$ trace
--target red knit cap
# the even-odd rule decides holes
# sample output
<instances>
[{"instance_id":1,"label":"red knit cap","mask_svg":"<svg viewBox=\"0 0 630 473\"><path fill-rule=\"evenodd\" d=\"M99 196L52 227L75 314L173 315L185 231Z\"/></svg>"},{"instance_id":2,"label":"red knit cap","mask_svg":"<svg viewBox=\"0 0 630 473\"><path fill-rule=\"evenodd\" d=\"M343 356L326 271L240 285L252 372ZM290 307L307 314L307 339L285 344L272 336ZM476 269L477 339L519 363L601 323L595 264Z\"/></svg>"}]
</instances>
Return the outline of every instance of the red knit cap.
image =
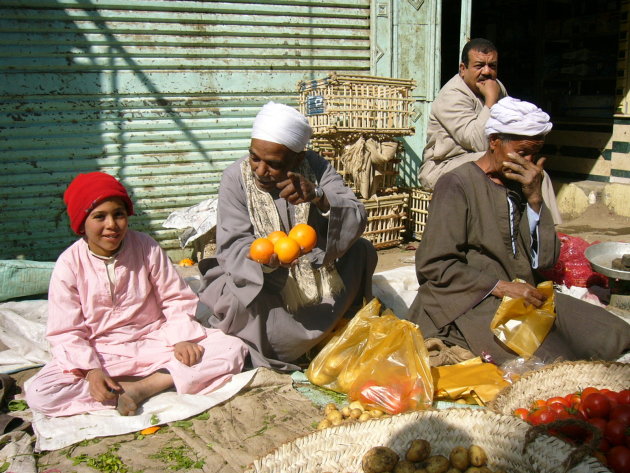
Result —
<instances>
[{"instance_id":1,"label":"red knit cap","mask_svg":"<svg viewBox=\"0 0 630 473\"><path fill-rule=\"evenodd\" d=\"M133 205L125 188L117 179L105 173L99 172L92 172L85 174L80 174L75 177L66 190L64 194L64 203L66 204L72 230L78 234L82 234L81 228L86 219L89 214L97 204L105 199L113 197L120 197L126 205L128 215L133 215Z\"/></svg>"}]
</instances>

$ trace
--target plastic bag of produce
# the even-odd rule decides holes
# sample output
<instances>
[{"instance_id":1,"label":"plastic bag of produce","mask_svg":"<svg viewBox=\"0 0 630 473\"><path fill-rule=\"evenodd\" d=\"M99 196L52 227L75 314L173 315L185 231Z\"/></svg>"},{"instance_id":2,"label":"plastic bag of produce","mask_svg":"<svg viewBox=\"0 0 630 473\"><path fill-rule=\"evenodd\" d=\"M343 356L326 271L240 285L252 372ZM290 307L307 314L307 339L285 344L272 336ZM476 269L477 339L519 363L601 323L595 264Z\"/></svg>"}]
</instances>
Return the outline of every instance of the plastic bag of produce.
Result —
<instances>
[{"instance_id":1,"label":"plastic bag of produce","mask_svg":"<svg viewBox=\"0 0 630 473\"><path fill-rule=\"evenodd\" d=\"M525 358L530 358L541 344L551 329L555 320L555 309L553 285L553 281L546 281L538 284L537 289L544 294L547 298L543 305L539 308L526 304L524 298L512 298L505 295L490 324L490 329L497 338L511 349ZM518 279L514 282L523 282Z\"/></svg>"},{"instance_id":2,"label":"plastic bag of produce","mask_svg":"<svg viewBox=\"0 0 630 473\"><path fill-rule=\"evenodd\" d=\"M313 383L340 392L347 393L350 401L359 400L366 407L379 408L391 414L430 407L432 403L433 387L428 355L421 332L415 324L401 320L388 310L380 314L381 305L378 299L374 299L356 315L339 335L334 336L311 363L307 371L307 377Z\"/></svg>"}]
</instances>

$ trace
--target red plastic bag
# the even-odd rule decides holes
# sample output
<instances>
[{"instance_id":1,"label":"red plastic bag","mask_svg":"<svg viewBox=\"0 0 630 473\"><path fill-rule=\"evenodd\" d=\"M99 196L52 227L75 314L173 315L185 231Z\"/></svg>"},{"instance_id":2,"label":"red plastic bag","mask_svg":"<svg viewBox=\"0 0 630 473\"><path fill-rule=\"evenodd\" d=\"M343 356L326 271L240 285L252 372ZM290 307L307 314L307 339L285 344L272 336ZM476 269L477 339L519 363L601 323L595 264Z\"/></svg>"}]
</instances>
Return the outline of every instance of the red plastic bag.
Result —
<instances>
[{"instance_id":1,"label":"red plastic bag","mask_svg":"<svg viewBox=\"0 0 630 473\"><path fill-rule=\"evenodd\" d=\"M579 237L558 233L558 236L561 242L561 246L559 258L553 268L539 271L545 278L551 280L557 284L563 284L568 287L576 286L581 287L588 287L596 285L603 287L608 287L608 278L605 276L593 270L590 263L583 253L591 244Z\"/></svg>"}]
</instances>

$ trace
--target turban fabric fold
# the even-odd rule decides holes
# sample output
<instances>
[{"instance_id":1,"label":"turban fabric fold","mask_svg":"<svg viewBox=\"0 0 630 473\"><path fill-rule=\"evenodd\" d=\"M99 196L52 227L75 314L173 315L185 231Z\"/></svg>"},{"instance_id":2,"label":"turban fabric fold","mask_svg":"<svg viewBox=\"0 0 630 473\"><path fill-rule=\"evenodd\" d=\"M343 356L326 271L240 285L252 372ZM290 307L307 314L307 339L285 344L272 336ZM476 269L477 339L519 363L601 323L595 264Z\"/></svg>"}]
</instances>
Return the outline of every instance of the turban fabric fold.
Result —
<instances>
[{"instance_id":1,"label":"turban fabric fold","mask_svg":"<svg viewBox=\"0 0 630 473\"><path fill-rule=\"evenodd\" d=\"M312 130L305 116L293 108L286 105L270 101L264 105L255 118L252 131L252 138L263 140L284 145L291 150L295 152L300 152L304 150L311 136Z\"/></svg>"},{"instance_id":2,"label":"turban fabric fold","mask_svg":"<svg viewBox=\"0 0 630 473\"><path fill-rule=\"evenodd\" d=\"M128 215L133 215L133 204L125 188L117 179L103 172L90 172L92 173L80 174L75 177L66 190L63 198L66 205L71 227L74 232L78 234L82 233L81 228L86 219L89 214L97 204L107 198L118 197L122 199L125 204Z\"/></svg>"},{"instance_id":3,"label":"turban fabric fold","mask_svg":"<svg viewBox=\"0 0 630 473\"><path fill-rule=\"evenodd\" d=\"M490 110L490 118L486 121L485 132L486 136L502 133L523 136L534 136L545 135L551 130L552 126L549 115L534 104L511 97L505 97L492 106Z\"/></svg>"}]
</instances>

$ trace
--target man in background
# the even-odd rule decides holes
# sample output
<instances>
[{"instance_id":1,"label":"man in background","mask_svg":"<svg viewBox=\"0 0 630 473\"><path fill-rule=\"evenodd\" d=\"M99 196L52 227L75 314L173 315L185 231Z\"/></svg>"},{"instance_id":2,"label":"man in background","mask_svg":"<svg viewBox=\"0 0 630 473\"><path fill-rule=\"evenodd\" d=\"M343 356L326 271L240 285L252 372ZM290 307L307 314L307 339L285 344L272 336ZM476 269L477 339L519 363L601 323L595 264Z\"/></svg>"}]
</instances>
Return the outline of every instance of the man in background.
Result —
<instances>
[{"instance_id":1,"label":"man in background","mask_svg":"<svg viewBox=\"0 0 630 473\"><path fill-rule=\"evenodd\" d=\"M502 98L508 95L504 85L497 79L498 61L498 52L494 44L487 39L474 38L463 47L459 72L444 85L432 105L427 132L427 142L423 154L423 162L419 176L422 187L428 190L432 190L440 176L465 163L479 159L488 148L488 140L484 132L486 123L490 115L490 108ZM555 224L562 223L550 177L545 173L543 184L543 198L552 215Z\"/></svg>"}]
</instances>

